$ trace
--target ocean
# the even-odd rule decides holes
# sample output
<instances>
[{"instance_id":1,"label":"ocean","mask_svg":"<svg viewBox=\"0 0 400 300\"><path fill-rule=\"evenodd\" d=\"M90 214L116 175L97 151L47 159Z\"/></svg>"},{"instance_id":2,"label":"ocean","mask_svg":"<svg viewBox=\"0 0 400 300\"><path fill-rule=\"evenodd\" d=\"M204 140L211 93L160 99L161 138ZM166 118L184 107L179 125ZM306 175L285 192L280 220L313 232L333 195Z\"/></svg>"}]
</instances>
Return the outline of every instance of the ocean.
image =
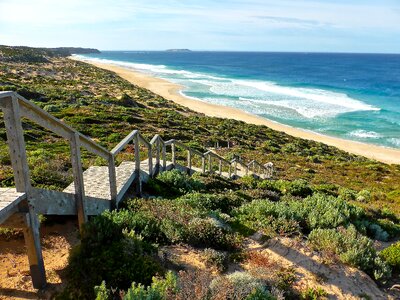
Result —
<instances>
[{"instance_id":1,"label":"ocean","mask_svg":"<svg viewBox=\"0 0 400 300\"><path fill-rule=\"evenodd\" d=\"M104 51L100 54L89 54L80 57L131 68L165 79L183 86L182 94L203 101L237 108L245 111L280 123L325 135L394 148L400 148L400 55L392 54L346 54L324 53L281 53L247 52L196 52L140 51Z\"/></svg>"}]
</instances>

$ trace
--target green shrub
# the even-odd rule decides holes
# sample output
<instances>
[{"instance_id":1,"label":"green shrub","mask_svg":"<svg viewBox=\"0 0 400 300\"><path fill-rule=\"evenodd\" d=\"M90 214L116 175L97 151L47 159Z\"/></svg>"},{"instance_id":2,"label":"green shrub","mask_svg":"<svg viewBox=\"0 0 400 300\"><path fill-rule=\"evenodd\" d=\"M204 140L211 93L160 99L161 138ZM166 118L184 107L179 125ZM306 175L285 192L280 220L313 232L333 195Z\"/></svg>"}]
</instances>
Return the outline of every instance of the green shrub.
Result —
<instances>
[{"instance_id":1,"label":"green shrub","mask_svg":"<svg viewBox=\"0 0 400 300\"><path fill-rule=\"evenodd\" d=\"M132 286L128 290L122 300L164 300L168 299L168 296L175 294L177 286L177 277L171 272L167 272L165 279L161 279L157 277L153 277L151 285L146 288L146 287L141 284L132 283Z\"/></svg>"},{"instance_id":2,"label":"green shrub","mask_svg":"<svg viewBox=\"0 0 400 300\"><path fill-rule=\"evenodd\" d=\"M347 201L351 201L356 200L356 192L350 189L342 187L340 187L339 190L339 195L340 199Z\"/></svg>"},{"instance_id":3,"label":"green shrub","mask_svg":"<svg viewBox=\"0 0 400 300\"><path fill-rule=\"evenodd\" d=\"M346 264L359 268L377 280L384 280L390 277L390 268L378 257L372 241L359 233L352 224L348 229L342 228L340 230L332 229L314 229L308 237L310 245L317 250L334 254L341 261Z\"/></svg>"},{"instance_id":4,"label":"green shrub","mask_svg":"<svg viewBox=\"0 0 400 300\"><path fill-rule=\"evenodd\" d=\"M216 249L227 250L231 250L236 248L238 244L238 238L237 234L231 232L224 227L215 220L210 218L206 219L194 218L189 223L187 226L186 231L185 241L190 244L194 246L207 247L212 247Z\"/></svg>"},{"instance_id":5,"label":"green shrub","mask_svg":"<svg viewBox=\"0 0 400 300\"><path fill-rule=\"evenodd\" d=\"M94 218L89 222L85 224L81 239L81 244L75 247L71 253L67 270L68 284L73 297L94 298L94 292L93 288L101 283L104 279L110 286L124 289L128 288L133 281L147 284L151 284L151 278L157 274L163 274L163 269L159 263L154 257L155 253L155 248L151 245L145 242L142 237L137 235L132 231L121 229L121 225L114 222L103 215Z\"/></svg>"},{"instance_id":6,"label":"green shrub","mask_svg":"<svg viewBox=\"0 0 400 300\"><path fill-rule=\"evenodd\" d=\"M304 209L306 212L307 225L310 230L317 228L335 228L341 225L346 225L353 221L357 220L363 216L363 210L350 204L345 201L335 197L322 194L315 194L307 198L303 201Z\"/></svg>"},{"instance_id":7,"label":"green shrub","mask_svg":"<svg viewBox=\"0 0 400 300\"><path fill-rule=\"evenodd\" d=\"M366 190L361 190L356 196L356 200L360 202L369 202L371 199L371 195L370 191Z\"/></svg>"},{"instance_id":8,"label":"green shrub","mask_svg":"<svg viewBox=\"0 0 400 300\"><path fill-rule=\"evenodd\" d=\"M182 195L190 192L197 191L204 189L204 184L200 181L196 179L191 177L185 173L175 169L174 170L162 172L154 179L150 179L147 185L149 188L158 194L164 196L169 196Z\"/></svg>"},{"instance_id":9,"label":"green shrub","mask_svg":"<svg viewBox=\"0 0 400 300\"><path fill-rule=\"evenodd\" d=\"M384 261L392 267L394 271L399 272L400 270L400 241L396 243L391 245L380 252L380 256L382 257Z\"/></svg>"},{"instance_id":10,"label":"green shrub","mask_svg":"<svg viewBox=\"0 0 400 300\"><path fill-rule=\"evenodd\" d=\"M205 210L220 210L221 212L228 213L234 208L239 206L243 203L243 199L233 193L223 194L213 194L195 193L191 193L181 197L178 201L182 203L186 203L195 208Z\"/></svg>"},{"instance_id":11,"label":"green shrub","mask_svg":"<svg viewBox=\"0 0 400 300\"><path fill-rule=\"evenodd\" d=\"M318 300L327 299L328 293L324 290L322 288L318 287L319 288L308 288L303 292L301 293L300 298L300 299L305 300Z\"/></svg>"},{"instance_id":12,"label":"green shrub","mask_svg":"<svg viewBox=\"0 0 400 300\"><path fill-rule=\"evenodd\" d=\"M211 248L206 248L203 252L203 257L205 261L206 266L209 267L214 267L219 271L224 271L226 268L228 260L228 257L226 252L218 251Z\"/></svg>"}]
</instances>

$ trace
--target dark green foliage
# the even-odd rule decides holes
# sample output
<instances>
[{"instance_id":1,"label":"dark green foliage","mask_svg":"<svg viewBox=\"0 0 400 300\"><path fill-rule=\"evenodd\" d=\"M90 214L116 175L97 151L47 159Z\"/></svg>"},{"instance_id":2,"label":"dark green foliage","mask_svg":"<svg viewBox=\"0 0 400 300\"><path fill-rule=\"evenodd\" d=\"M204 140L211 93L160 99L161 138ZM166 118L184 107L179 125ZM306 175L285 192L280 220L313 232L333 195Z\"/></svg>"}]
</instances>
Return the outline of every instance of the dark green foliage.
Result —
<instances>
[{"instance_id":1,"label":"dark green foliage","mask_svg":"<svg viewBox=\"0 0 400 300\"><path fill-rule=\"evenodd\" d=\"M204 185L201 181L197 180L178 170L174 169L174 170L160 173L155 179L150 179L147 184L147 188L155 193L166 197L180 195L194 191L199 191L204 189Z\"/></svg>"},{"instance_id":2,"label":"dark green foliage","mask_svg":"<svg viewBox=\"0 0 400 300\"><path fill-rule=\"evenodd\" d=\"M239 243L239 238L237 234L233 233L229 230L222 224L216 220L211 218L205 219L196 218L191 220L186 228L185 241L190 244L194 246L205 247L212 247L216 249L223 250L232 250L238 247Z\"/></svg>"},{"instance_id":3,"label":"dark green foliage","mask_svg":"<svg viewBox=\"0 0 400 300\"><path fill-rule=\"evenodd\" d=\"M394 271L399 272L400 272L400 241L396 243L391 245L385 249L380 252L380 256L382 257L384 261L392 267Z\"/></svg>"},{"instance_id":4,"label":"dark green foliage","mask_svg":"<svg viewBox=\"0 0 400 300\"><path fill-rule=\"evenodd\" d=\"M71 291L73 297L93 298L94 286L101 284L104 279L111 286L125 289L129 287L133 281L145 284L150 284L153 276L164 273L162 268L152 255L155 250L153 246L147 243L139 236L134 233L123 228L122 222L114 222L115 218L111 218L105 214L94 218L86 224L81 239L81 244L75 247L71 253L68 269L68 275L69 291Z\"/></svg>"},{"instance_id":5,"label":"dark green foliage","mask_svg":"<svg viewBox=\"0 0 400 300\"><path fill-rule=\"evenodd\" d=\"M237 194L230 192L231 193L216 194L196 193L192 193L182 196L178 201L189 205L195 208L205 210L218 210L225 213L229 213L233 208L238 207L244 202L244 199L238 196Z\"/></svg>"}]
</instances>

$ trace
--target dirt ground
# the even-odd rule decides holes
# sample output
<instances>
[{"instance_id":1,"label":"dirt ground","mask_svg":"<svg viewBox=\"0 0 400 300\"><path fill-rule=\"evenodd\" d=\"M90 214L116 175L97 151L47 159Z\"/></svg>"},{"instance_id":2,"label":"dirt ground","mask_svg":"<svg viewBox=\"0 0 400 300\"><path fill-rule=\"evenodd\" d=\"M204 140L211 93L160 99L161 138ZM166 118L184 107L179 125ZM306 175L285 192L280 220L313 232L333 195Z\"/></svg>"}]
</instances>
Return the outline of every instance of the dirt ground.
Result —
<instances>
[{"instance_id":1,"label":"dirt ground","mask_svg":"<svg viewBox=\"0 0 400 300\"><path fill-rule=\"evenodd\" d=\"M29 270L29 266L23 237L7 239L0 239L0 299L49 299L53 298L54 294L63 289L63 279L65 267L67 266L70 248L79 242L78 235L78 229L76 220L67 220L63 224L46 225L41 227L41 241L45 265L48 284L47 288L43 291L38 291L33 288Z\"/></svg>"}]
</instances>

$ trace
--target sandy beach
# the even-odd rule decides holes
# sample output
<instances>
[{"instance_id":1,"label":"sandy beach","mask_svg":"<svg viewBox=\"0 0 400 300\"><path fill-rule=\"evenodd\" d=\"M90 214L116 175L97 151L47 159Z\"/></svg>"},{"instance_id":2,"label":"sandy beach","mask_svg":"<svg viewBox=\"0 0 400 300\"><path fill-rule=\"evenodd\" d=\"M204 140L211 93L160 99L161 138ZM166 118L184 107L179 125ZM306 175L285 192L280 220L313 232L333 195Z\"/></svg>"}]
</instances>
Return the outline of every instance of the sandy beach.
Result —
<instances>
[{"instance_id":1,"label":"sandy beach","mask_svg":"<svg viewBox=\"0 0 400 300\"><path fill-rule=\"evenodd\" d=\"M354 154L360 155L383 162L391 164L400 164L400 150L373 145L322 135L292 127L250 114L238 109L212 104L186 97L181 94L182 87L178 85L162 79L153 77L147 74L131 69L120 67L115 65L95 62L85 60L84 62L90 63L98 67L109 70L114 72L123 78L134 84L147 89L192 110L209 116L234 119L257 125L264 125L278 131L282 131L293 136L316 141L324 143ZM75 57L70 58L80 60Z\"/></svg>"}]
</instances>

